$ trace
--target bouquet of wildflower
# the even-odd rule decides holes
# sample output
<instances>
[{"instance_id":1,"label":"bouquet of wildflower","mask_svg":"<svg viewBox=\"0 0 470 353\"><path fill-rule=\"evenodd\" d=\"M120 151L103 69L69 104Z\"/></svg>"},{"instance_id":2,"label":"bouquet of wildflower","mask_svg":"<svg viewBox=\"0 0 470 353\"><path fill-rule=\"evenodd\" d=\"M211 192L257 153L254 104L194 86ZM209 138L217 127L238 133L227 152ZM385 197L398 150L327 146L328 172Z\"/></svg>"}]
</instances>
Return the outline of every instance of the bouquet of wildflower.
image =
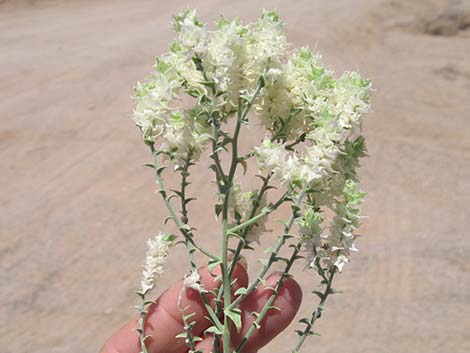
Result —
<instances>
[{"instance_id":1,"label":"bouquet of wildflower","mask_svg":"<svg viewBox=\"0 0 470 353\"><path fill-rule=\"evenodd\" d=\"M292 351L297 352L308 335L312 335L315 321L320 317L327 298L335 292L332 286L333 279L349 261L351 252L355 250L355 232L360 220L359 207L364 194L358 190L356 169L365 153L365 145L361 130L361 116L369 110L370 83L353 71L334 79L333 72L324 67L319 56L306 47L290 50L284 34L282 22L275 11L265 11L256 22L244 25L239 19L231 20L221 18L213 31L198 20L194 11L185 11L173 17L172 26L176 35L168 52L157 58L152 74L135 88L135 108L132 118L141 131L144 142L150 149L159 192L168 209L169 217L177 226L180 237L161 233L148 241L148 248L139 295L141 299L139 329L142 352L146 352L145 318L149 304L148 295L161 275L170 247L183 243L188 253L188 270L182 292L188 288L198 291L206 308L211 325L204 333L214 335L214 351L241 352L249 338L260 326L296 261L306 261L306 267L316 275L321 288L313 293L320 298L310 317L300 319L299 339ZM205 152L210 158L210 168L216 188L215 214L220 224L220 253L211 253L198 241L197 230L190 224L187 205L194 200L188 193L190 169ZM283 204L290 205L290 217L283 222L284 230L268 250L260 272L251 283L231 294L232 275L244 252L256 246L272 213ZM240 303L263 283L270 268L277 262L283 263L283 271L263 309L253 313L255 319L235 348L231 345L231 334L242 326ZM220 269L213 279L221 284L209 292L200 281L194 253L199 253L206 257L209 270ZM239 148L240 134L247 130L252 123L262 126L265 132L262 141L242 155ZM179 303L186 330L179 336L184 338L190 352L196 352L196 342L202 338L193 335L190 309ZM261 180L259 188L244 190L236 169L244 169L243 178L249 178L248 160L252 160L258 165L254 172ZM169 166L181 179L179 190L170 190L165 187L164 170ZM289 245L291 253L286 257L280 255L281 249ZM271 200L274 187L278 198Z\"/></svg>"}]
</instances>

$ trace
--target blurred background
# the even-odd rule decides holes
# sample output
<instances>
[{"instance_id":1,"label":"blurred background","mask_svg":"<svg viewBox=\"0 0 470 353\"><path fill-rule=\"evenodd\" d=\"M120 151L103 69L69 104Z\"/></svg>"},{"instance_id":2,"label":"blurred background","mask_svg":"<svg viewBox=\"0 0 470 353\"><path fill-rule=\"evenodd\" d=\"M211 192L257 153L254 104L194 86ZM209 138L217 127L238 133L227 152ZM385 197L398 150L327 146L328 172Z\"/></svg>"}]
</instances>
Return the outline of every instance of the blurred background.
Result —
<instances>
[{"instance_id":1,"label":"blurred background","mask_svg":"<svg viewBox=\"0 0 470 353\"><path fill-rule=\"evenodd\" d=\"M470 352L470 13L470 1L422 0L187 1L0 1L0 308L0 351L4 353L54 353L97 352L103 341L135 313L130 307L138 302L133 290L138 286L146 239L160 230L166 212L157 193L151 170L142 166L151 158L130 118L132 86L151 70L154 57L166 51L172 35L168 25L172 14L186 7L197 8L201 20L213 23L221 13L228 17L240 16L246 23L257 18L262 8L277 8L285 21L288 40L295 46L308 45L321 53L327 66L338 72L356 70L373 81L375 92L370 113L363 123L370 156L359 172L368 196L362 212L367 215L358 241L359 253L355 255L334 286L344 293L332 297L317 328L321 336L310 338L303 352L387 353L420 352ZM194 169L192 195L201 199L190 208L204 246L217 251L219 241L209 203L213 202L211 178L205 166ZM308 292L316 286L315 278L299 266L295 269L296 277L305 283L301 314L308 315L316 300ZM184 250L178 248L169 259L169 267L160 289L181 277L187 268L180 266ZM286 352L295 338L296 323L263 351ZM255 129L245 135L246 144L258 142L262 136ZM262 249L274 242L275 231L262 238ZM256 251L249 260L263 256ZM253 262L250 273L254 273L258 266Z\"/></svg>"}]
</instances>

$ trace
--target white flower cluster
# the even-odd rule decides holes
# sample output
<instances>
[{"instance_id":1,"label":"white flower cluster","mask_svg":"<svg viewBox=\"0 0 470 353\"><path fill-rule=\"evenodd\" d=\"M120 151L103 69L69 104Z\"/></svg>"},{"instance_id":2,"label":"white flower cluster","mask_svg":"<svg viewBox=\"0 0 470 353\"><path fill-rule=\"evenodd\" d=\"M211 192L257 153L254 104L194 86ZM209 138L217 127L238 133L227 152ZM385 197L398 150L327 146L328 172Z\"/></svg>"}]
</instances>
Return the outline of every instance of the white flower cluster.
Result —
<instances>
[{"instance_id":1,"label":"white flower cluster","mask_svg":"<svg viewBox=\"0 0 470 353\"><path fill-rule=\"evenodd\" d=\"M169 51L156 60L155 70L145 82L136 86L134 118L148 144L158 144L158 150L180 166L187 160L197 161L212 138L212 130L219 129L214 135L219 152L229 144L232 137L226 131L228 120L253 97L253 108L257 123L265 127L267 132L262 142L248 155L256 157L260 170L270 173L271 180L277 180L292 192L307 187L317 208L328 207L334 209L336 200L342 195L346 180L356 180L355 170L365 153L364 139L361 135L361 118L369 109L371 84L354 72L346 72L338 78L322 65L320 56L305 47L289 52L282 24L276 12L266 10L257 21L245 25L239 20L221 19L213 31L197 19L195 11L187 10L175 16L172 25L176 35ZM241 223L248 220L252 210L255 193L242 191L240 185L231 185L229 200L233 223ZM257 241L260 233L264 230L264 217L251 227L246 241ZM243 123L248 124L248 117L243 117ZM263 204L256 212L262 212ZM257 84L263 82L261 90Z\"/></svg>"},{"instance_id":2,"label":"white flower cluster","mask_svg":"<svg viewBox=\"0 0 470 353\"><path fill-rule=\"evenodd\" d=\"M312 185L323 191L329 189L335 196L340 190L332 190L332 181L339 172L338 160L348 153L347 146L360 138L361 117L369 108L370 83L366 80L361 79L357 73L345 73L336 81L330 72L321 65L319 56L313 54L306 48L301 48L292 55L279 74L272 81L268 80L263 94L255 106L257 112L262 122L271 133L271 137L266 137L261 146L255 149L261 170L273 171L275 176L287 185ZM282 141L282 143L271 142L273 138Z\"/></svg>"},{"instance_id":3,"label":"white flower cluster","mask_svg":"<svg viewBox=\"0 0 470 353\"><path fill-rule=\"evenodd\" d=\"M344 265L348 263L351 251L357 251L354 242L356 238L354 232L359 225L360 215L359 206L365 194L357 190L357 186L355 182L351 180L347 180L342 191L342 195L340 200L336 202L335 212L335 216L330 225L328 234L322 234L321 226L323 219L319 212L311 208L305 210L302 217L299 222L299 229L305 251L308 253L307 259L311 268L315 268L317 265L316 261L329 266L334 266L341 272Z\"/></svg>"},{"instance_id":4,"label":"white flower cluster","mask_svg":"<svg viewBox=\"0 0 470 353\"><path fill-rule=\"evenodd\" d=\"M179 165L191 153L193 160L197 160L210 138L209 134L210 126L209 117L202 108L202 104L212 99L215 107L219 110L221 119L234 113L241 95L253 91L260 76L265 72L279 72L286 55L287 45L280 20L275 12L265 12L257 22L246 25L241 24L239 20L230 21L223 19L219 20L216 31L210 31L196 18L195 11L184 11L174 17L173 28L176 33L175 41L170 45L170 51L157 59L154 71L145 82L137 84L134 97L135 107L132 118L141 130L145 141L149 144L161 141L160 149ZM182 92L195 99L194 106L186 110L183 106L183 100L180 96ZM216 93L212 98L208 98L213 87Z\"/></svg>"},{"instance_id":5,"label":"white flower cluster","mask_svg":"<svg viewBox=\"0 0 470 353\"><path fill-rule=\"evenodd\" d=\"M326 161L324 150L315 145L307 149L302 158L299 158L296 153L292 153L285 149L286 144L281 144L273 142L269 139L265 138L260 146L255 148L261 171L272 172L273 178L281 179L285 185L296 185L302 182L310 183L315 180L319 180L327 172L331 171L331 167Z\"/></svg>"},{"instance_id":6,"label":"white flower cluster","mask_svg":"<svg viewBox=\"0 0 470 353\"><path fill-rule=\"evenodd\" d=\"M147 249L145 262L142 276L140 292L146 294L153 289L156 282L164 274L164 266L166 262L169 248L173 246L175 237L171 235L161 233L156 236L147 240Z\"/></svg>"},{"instance_id":7,"label":"white flower cluster","mask_svg":"<svg viewBox=\"0 0 470 353\"><path fill-rule=\"evenodd\" d=\"M201 293L207 292L202 285L200 280L200 276L197 270L193 269L190 273L184 276L184 280L183 282L184 288L190 288L195 290Z\"/></svg>"},{"instance_id":8,"label":"white flower cluster","mask_svg":"<svg viewBox=\"0 0 470 353\"><path fill-rule=\"evenodd\" d=\"M183 109L177 106L179 93L183 81L181 74L187 67L184 57L175 53L171 53L157 60L154 72L146 82L138 84L135 90L135 109L133 115L133 119L142 132L144 140L151 145L159 138L163 139L159 150L165 153L179 164L190 155L197 160L210 136L208 127L200 109Z\"/></svg>"}]
</instances>

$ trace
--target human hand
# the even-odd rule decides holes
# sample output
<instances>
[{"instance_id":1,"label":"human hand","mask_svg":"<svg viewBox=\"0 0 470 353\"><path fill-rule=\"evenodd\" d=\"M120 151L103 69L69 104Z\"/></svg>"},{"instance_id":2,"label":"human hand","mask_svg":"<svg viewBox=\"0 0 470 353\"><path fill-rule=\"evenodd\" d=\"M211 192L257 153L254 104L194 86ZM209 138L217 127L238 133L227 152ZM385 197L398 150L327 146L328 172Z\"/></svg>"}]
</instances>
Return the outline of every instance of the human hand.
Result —
<instances>
[{"instance_id":1,"label":"human hand","mask_svg":"<svg viewBox=\"0 0 470 353\"><path fill-rule=\"evenodd\" d=\"M181 313L178 307L178 297L183 286L183 281L179 281L162 294L153 305L149 306L144 332L152 337L146 340L149 353L186 353L188 349L183 338L175 338L179 334L185 331ZM243 349L243 353L255 353L268 343L288 326L295 316L299 308L302 298L302 291L297 282L291 278L286 278L281 289L273 303L279 310L271 308L261 322L261 327L253 333ZM251 312L260 312L272 293L272 289L280 279L280 274L275 273L266 279L266 285L261 285L241 302L240 307L242 314L242 327L239 333L232 326L232 347L236 347L252 324L255 319ZM204 331L211 325L207 317L207 312L198 292L191 288L186 288L183 295L181 307L186 308L185 314L195 313L191 320L197 321L192 331L194 336L200 336L204 339L196 344L196 349L209 353L213 351L213 335L204 335ZM107 340L99 353L141 353L141 348L137 332L138 318L134 318ZM239 287L248 287L248 275L244 267L239 262L235 268L232 279L236 279L232 289L233 294ZM219 286L221 282L216 282L206 267L199 269L201 285L210 292Z\"/></svg>"}]
</instances>

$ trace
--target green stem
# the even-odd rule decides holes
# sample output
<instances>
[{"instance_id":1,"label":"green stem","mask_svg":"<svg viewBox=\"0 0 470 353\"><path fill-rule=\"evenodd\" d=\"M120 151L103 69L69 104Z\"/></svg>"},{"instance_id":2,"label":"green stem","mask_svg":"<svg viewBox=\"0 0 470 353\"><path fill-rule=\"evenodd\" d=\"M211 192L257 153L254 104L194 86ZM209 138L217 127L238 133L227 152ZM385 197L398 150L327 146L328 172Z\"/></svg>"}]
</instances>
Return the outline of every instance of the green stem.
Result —
<instances>
[{"instance_id":1,"label":"green stem","mask_svg":"<svg viewBox=\"0 0 470 353\"><path fill-rule=\"evenodd\" d=\"M313 312L311 316L310 320L304 321L306 325L305 329L301 332L299 332L299 337L298 341L296 345L292 351L292 353L298 353L302 345L307 337L313 334L312 329L315 323L321 316L327 299L334 291L332 288L332 284L334 277L337 272L338 268L333 264L326 268L322 268L319 257L315 260L318 274L323 278L322 284L326 284L326 288L320 297L320 301L316 308ZM343 233L341 231L340 242L342 242L343 238ZM340 250L336 250L336 256L340 255ZM314 248L314 253L316 256L316 248ZM329 272L329 276L325 274Z\"/></svg>"},{"instance_id":2,"label":"green stem","mask_svg":"<svg viewBox=\"0 0 470 353\"><path fill-rule=\"evenodd\" d=\"M248 113L259 94L261 90L264 86L264 80L261 76L258 80L257 86L253 95L249 98L247 103L244 109L242 109L241 97L238 101L237 117L237 121L232 141L232 157L231 164L228 177L228 181L231 182L233 179L237 166L239 162L238 153L238 144L239 134L242 122L246 119Z\"/></svg>"},{"instance_id":3,"label":"green stem","mask_svg":"<svg viewBox=\"0 0 470 353\"><path fill-rule=\"evenodd\" d=\"M269 310L272 309L272 305L280 290L281 289L285 279L288 275L293 264L296 260L300 258L298 255L301 247L300 241L295 247L293 252L290 257L286 262L286 265L277 284L268 300L265 304L260 313L258 313L256 319L251 326L233 353L239 353L248 341L251 336L260 326L261 322ZM295 203L292 207L292 213L289 221L285 226L284 234L279 238L277 243L262 271L255 281L260 282L267 272L272 263L277 259L277 255L280 249L289 235L290 230L299 214L298 213L301 203L306 194L306 188L304 188L298 197ZM247 290L245 296L258 286L252 284ZM243 300L242 295L236 299L239 301ZM236 301L231 304L235 305Z\"/></svg>"},{"instance_id":4,"label":"green stem","mask_svg":"<svg viewBox=\"0 0 470 353\"><path fill-rule=\"evenodd\" d=\"M211 254L207 251L200 247L194 242L192 233L188 224L183 224L178 218L175 211L172 206L167 195L163 180L161 176L161 171L158 163L157 154L155 150L153 143L150 147L152 153L153 159L153 165L155 172L157 183L159 187L158 191L161 195L167 208L171 218L174 222L178 229L181 233L186 241L194 247L194 248L210 258L218 260L218 258Z\"/></svg>"},{"instance_id":5,"label":"green stem","mask_svg":"<svg viewBox=\"0 0 470 353\"><path fill-rule=\"evenodd\" d=\"M184 338L186 344L189 349L188 353L196 353L194 337L192 333L192 329L196 323L193 321L189 322L188 320L195 315L191 313L187 315L184 312L185 308L182 307L182 297L185 291L185 287L183 287L180 293L178 300L178 308L180 312L183 321L185 333L175 336L178 338Z\"/></svg>"},{"instance_id":6,"label":"green stem","mask_svg":"<svg viewBox=\"0 0 470 353\"><path fill-rule=\"evenodd\" d=\"M224 179L219 176L225 183L225 188L219 188L222 192L223 196L222 229L222 279L224 307L224 312L223 349L224 352L230 352L231 348L231 324L230 319L226 313L227 308L231 306L231 283L228 260L228 243L230 234L228 230L228 203L230 195L230 190L239 160L238 159L238 141L241 125L253 103L265 82L260 78L255 92L248 102L244 111L240 113L241 107L241 103L239 100L239 107L237 117L237 123L232 140L232 158L230 167L228 177ZM216 164L216 170L222 170L217 166L218 162L218 155L217 150L214 150L217 146L218 135L215 135L213 142L213 153Z\"/></svg>"},{"instance_id":7,"label":"green stem","mask_svg":"<svg viewBox=\"0 0 470 353\"><path fill-rule=\"evenodd\" d=\"M192 152L188 151L187 157L181 170L181 187L179 197L180 195L181 207L181 223L187 225L189 224L189 219L187 210L186 187L190 184L187 180L189 173L189 169L191 162ZM194 257L194 251L195 247L188 240L189 236L185 236L185 245L188 252L188 257L189 255L191 269L197 270L197 266Z\"/></svg>"},{"instance_id":8,"label":"green stem","mask_svg":"<svg viewBox=\"0 0 470 353\"><path fill-rule=\"evenodd\" d=\"M218 124L207 112L206 114L211 121L212 135L212 152L210 157L214 162L216 178L217 185L220 193L222 193L222 182L225 186L228 184L227 179L223 170L217 150L219 146L217 146L220 134Z\"/></svg>"},{"instance_id":9,"label":"green stem","mask_svg":"<svg viewBox=\"0 0 470 353\"><path fill-rule=\"evenodd\" d=\"M229 235L227 231L228 229L228 200L231 182L225 174L222 168L219 156L218 145L220 134L218 122L213 115L208 112L204 112L211 123L212 133L212 152L210 157L214 162L216 180L219 192L223 197L222 238L221 262L222 274L224 303L230 303L231 296L230 289L230 278L228 270L228 243ZM223 344L224 352L230 352L230 325L229 318L224 314L223 325ZM216 106L216 99L217 93L214 85L212 85L212 109L215 110ZM214 341L214 351L218 351L219 336L215 334ZM206 81L208 81L207 76L202 64L198 64L200 65L199 69L202 73ZM215 318L220 313L218 305L216 301L216 310L214 314ZM221 288L219 288L219 294L220 292Z\"/></svg>"},{"instance_id":10,"label":"green stem","mask_svg":"<svg viewBox=\"0 0 470 353\"><path fill-rule=\"evenodd\" d=\"M242 106L241 103L241 99L239 99L238 102L237 116L237 120L232 140L232 161L229 172L228 179L228 180L232 181L239 161L238 156L238 144L239 134L241 127L242 122L244 118L242 115L242 111L241 110Z\"/></svg>"},{"instance_id":11,"label":"green stem","mask_svg":"<svg viewBox=\"0 0 470 353\"><path fill-rule=\"evenodd\" d=\"M250 213L249 218L250 219L254 217L260 205L262 199L264 195L268 189L269 183L272 174L268 174L263 180L263 184L258 192L256 197L253 203L253 206ZM235 268L240 256L241 252L245 245L245 240L248 233L251 227L249 226L244 229L244 230L239 241L236 249L233 255L229 273L231 277Z\"/></svg>"},{"instance_id":12,"label":"green stem","mask_svg":"<svg viewBox=\"0 0 470 353\"><path fill-rule=\"evenodd\" d=\"M229 234L238 234L236 233L242 230L245 229L258 221L262 218L268 215L274 211L286 200L288 192L286 192L276 203L269 207L267 207L258 214L259 215L254 216L246 221L229 229L228 230Z\"/></svg>"},{"instance_id":13,"label":"green stem","mask_svg":"<svg viewBox=\"0 0 470 353\"><path fill-rule=\"evenodd\" d=\"M209 303L208 299L207 298L206 293L202 292L201 294L201 298L207 311L208 311L209 317L212 323L218 330L223 331L223 325L219 319L218 315L217 314Z\"/></svg>"},{"instance_id":14,"label":"green stem","mask_svg":"<svg viewBox=\"0 0 470 353\"><path fill-rule=\"evenodd\" d=\"M145 331L145 322L147 313L146 306L145 293L138 292L137 294L138 294L141 300L140 302L139 311L138 328L137 330L139 334L139 339L141 347L141 353L148 353L145 341L146 340Z\"/></svg>"},{"instance_id":15,"label":"green stem","mask_svg":"<svg viewBox=\"0 0 470 353\"><path fill-rule=\"evenodd\" d=\"M290 270L293 264L298 258L298 254L300 250L300 243L295 248L295 249L288 261L284 270L281 275L281 277L277 283L271 295L263 307L261 311L257 316L255 321L254 321L241 341L233 353L239 353L243 348L248 341L252 334L261 326L261 322L269 310L273 309L272 305L278 294L283 285L285 278L289 276Z\"/></svg>"},{"instance_id":16,"label":"green stem","mask_svg":"<svg viewBox=\"0 0 470 353\"><path fill-rule=\"evenodd\" d=\"M281 127L277 132L271 139L273 142L277 140L282 138L284 141L282 142L285 142L285 136L281 135L283 134L285 129L289 124L293 117L297 115L300 111L299 111L292 109L291 110L285 122L284 120Z\"/></svg>"},{"instance_id":17,"label":"green stem","mask_svg":"<svg viewBox=\"0 0 470 353\"><path fill-rule=\"evenodd\" d=\"M222 250L222 272L224 308L224 312L226 308L230 305L231 301L231 293L230 278L228 270L228 241L229 237L228 228L228 205L229 189L224 196L223 205L223 221L222 225L223 229ZM224 317L223 344L223 352L230 352L231 347L230 343L231 339L231 327L230 318L224 313Z\"/></svg>"},{"instance_id":18,"label":"green stem","mask_svg":"<svg viewBox=\"0 0 470 353\"><path fill-rule=\"evenodd\" d=\"M270 172L263 180L263 184L261 188L258 193L253 205L250 215L248 219L251 219L255 216L262 198L268 189L269 183L272 175ZM234 270L244 246L246 237L251 227L249 226L244 229L236 249L233 255L230 270L230 275L232 276ZM273 143L282 133L293 117L297 114L291 110L288 117L287 121L271 139ZM248 159L248 156L243 157Z\"/></svg>"},{"instance_id":19,"label":"green stem","mask_svg":"<svg viewBox=\"0 0 470 353\"><path fill-rule=\"evenodd\" d=\"M181 222L184 224L188 224L189 220L187 208L186 188L189 184L187 178L189 175L189 168L192 164L191 161L192 153L193 152L189 151L187 157L183 166L181 170L181 178L182 176L181 185L180 195L181 205ZM212 323L219 329L221 329L222 325L216 314L211 306L208 301L204 292L201 292L201 298L206 309L207 310ZM194 251L195 247L192 243L188 241L188 237L185 237L185 245L188 252L191 267L193 270L197 270L197 266L195 262L194 255Z\"/></svg>"},{"instance_id":20,"label":"green stem","mask_svg":"<svg viewBox=\"0 0 470 353\"><path fill-rule=\"evenodd\" d=\"M232 304L233 308L237 307L246 296L248 294L255 290L270 268L277 258L279 252L282 247L289 236L290 231L294 223L296 218L298 218L298 209L306 193L304 189L299 195L294 205L292 206L293 210L290 218L288 222L285 226L284 231L282 235L278 236L275 246L271 253L270 257L268 259L264 264L263 268L260 273L253 281L248 287L246 293L238 296Z\"/></svg>"},{"instance_id":21,"label":"green stem","mask_svg":"<svg viewBox=\"0 0 470 353\"><path fill-rule=\"evenodd\" d=\"M301 347L306 339L309 335L313 334L312 329L317 319L321 317L326 301L329 295L333 292L332 288L332 284L336 271L336 267L334 267L329 276L327 280L326 286L319 304L313 312L310 319L307 323L307 325L303 331L299 334L299 338L292 352L293 353L298 353Z\"/></svg>"}]
</instances>

